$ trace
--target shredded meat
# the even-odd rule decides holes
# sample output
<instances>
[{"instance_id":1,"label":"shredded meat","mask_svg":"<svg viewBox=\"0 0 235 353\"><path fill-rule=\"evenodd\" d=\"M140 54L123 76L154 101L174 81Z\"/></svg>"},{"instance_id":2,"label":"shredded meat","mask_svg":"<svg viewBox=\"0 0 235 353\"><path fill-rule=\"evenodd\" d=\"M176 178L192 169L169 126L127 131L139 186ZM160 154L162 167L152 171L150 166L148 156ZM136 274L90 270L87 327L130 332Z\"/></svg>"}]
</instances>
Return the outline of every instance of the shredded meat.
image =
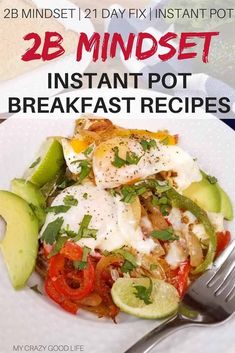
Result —
<instances>
[{"instance_id":1,"label":"shredded meat","mask_svg":"<svg viewBox=\"0 0 235 353\"><path fill-rule=\"evenodd\" d=\"M153 206L151 202L151 198L147 198L149 199L142 199L141 202L146 211L147 211L148 217L150 220L154 229L157 230L163 230L168 228L169 226L158 207Z\"/></svg>"}]
</instances>

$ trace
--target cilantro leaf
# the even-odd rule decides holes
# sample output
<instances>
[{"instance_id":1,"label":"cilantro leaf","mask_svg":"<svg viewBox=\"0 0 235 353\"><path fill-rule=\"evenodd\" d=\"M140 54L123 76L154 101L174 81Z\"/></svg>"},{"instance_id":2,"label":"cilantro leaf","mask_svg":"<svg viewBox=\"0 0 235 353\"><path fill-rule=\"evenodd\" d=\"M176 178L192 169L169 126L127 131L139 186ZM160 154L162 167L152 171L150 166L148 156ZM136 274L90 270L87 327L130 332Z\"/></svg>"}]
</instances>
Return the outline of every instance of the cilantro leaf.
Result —
<instances>
[{"instance_id":1,"label":"cilantro leaf","mask_svg":"<svg viewBox=\"0 0 235 353\"><path fill-rule=\"evenodd\" d=\"M160 195L165 192L171 189L171 187L168 183L167 181L159 181L155 180L154 183L154 188L157 193L158 194Z\"/></svg>"},{"instance_id":2,"label":"cilantro leaf","mask_svg":"<svg viewBox=\"0 0 235 353\"><path fill-rule=\"evenodd\" d=\"M163 241L178 240L179 238L178 236L174 235L174 231L173 231L172 227L170 227L164 230L155 230L151 232L150 237L151 235L154 239L155 238L159 239Z\"/></svg>"},{"instance_id":3,"label":"cilantro leaf","mask_svg":"<svg viewBox=\"0 0 235 353\"><path fill-rule=\"evenodd\" d=\"M159 198L155 195L153 195L152 198L151 202L154 207L159 207L161 212L164 215L162 216L167 216L169 214L170 202L167 197L164 196Z\"/></svg>"},{"instance_id":4,"label":"cilantro leaf","mask_svg":"<svg viewBox=\"0 0 235 353\"><path fill-rule=\"evenodd\" d=\"M135 294L135 296L141 300L143 300L146 305L148 305L152 303L151 299L151 295L153 287L152 279L150 278L149 277L150 282L149 287L146 288L146 287L139 285L134 286L134 287L136 291L134 294Z\"/></svg>"},{"instance_id":5,"label":"cilantro leaf","mask_svg":"<svg viewBox=\"0 0 235 353\"><path fill-rule=\"evenodd\" d=\"M217 181L218 181L216 177L208 175L206 177L210 184L212 184L212 185L217 183Z\"/></svg>"},{"instance_id":6,"label":"cilantro leaf","mask_svg":"<svg viewBox=\"0 0 235 353\"><path fill-rule=\"evenodd\" d=\"M123 196L121 200L122 201L126 203L132 203L136 197L137 196L135 190L133 186L124 186L121 190L121 195Z\"/></svg>"},{"instance_id":7,"label":"cilantro leaf","mask_svg":"<svg viewBox=\"0 0 235 353\"><path fill-rule=\"evenodd\" d=\"M40 163L41 159L41 157L39 157L30 165L29 169L31 169L38 165Z\"/></svg>"},{"instance_id":8,"label":"cilantro leaf","mask_svg":"<svg viewBox=\"0 0 235 353\"><path fill-rule=\"evenodd\" d=\"M57 206L53 206L46 208L46 212L48 213L52 213L56 214L68 212L67 211L72 207L63 205L59 205Z\"/></svg>"},{"instance_id":9,"label":"cilantro leaf","mask_svg":"<svg viewBox=\"0 0 235 353\"><path fill-rule=\"evenodd\" d=\"M63 200L64 204L64 205L69 206L77 206L78 204L78 200L76 199L71 195L66 195Z\"/></svg>"},{"instance_id":10,"label":"cilantro leaf","mask_svg":"<svg viewBox=\"0 0 235 353\"><path fill-rule=\"evenodd\" d=\"M46 244L48 244L52 245L58 238L64 220L62 217L58 217L60 218L57 218L52 222L48 224L42 235L41 239L45 241Z\"/></svg>"},{"instance_id":11,"label":"cilantro leaf","mask_svg":"<svg viewBox=\"0 0 235 353\"><path fill-rule=\"evenodd\" d=\"M112 165L116 167L116 168L120 168L124 166L126 163L126 161L119 156L119 149L116 145L113 149L114 153L114 162L113 160Z\"/></svg>"},{"instance_id":12,"label":"cilantro leaf","mask_svg":"<svg viewBox=\"0 0 235 353\"><path fill-rule=\"evenodd\" d=\"M91 238L91 237L96 239L96 237L98 230L94 229L89 229L88 227L90 223L92 216L90 215L84 215L84 216L81 223L80 222L80 227L77 234L73 239L75 242L80 240L82 238Z\"/></svg>"},{"instance_id":13,"label":"cilantro leaf","mask_svg":"<svg viewBox=\"0 0 235 353\"><path fill-rule=\"evenodd\" d=\"M109 189L108 192L109 192L111 196L116 197L117 193L114 189Z\"/></svg>"},{"instance_id":14,"label":"cilantro leaf","mask_svg":"<svg viewBox=\"0 0 235 353\"><path fill-rule=\"evenodd\" d=\"M136 259L134 255L130 252L124 249L119 249L115 251L114 252L118 254L119 254L124 257L124 259L131 263L134 266L132 267L137 267Z\"/></svg>"},{"instance_id":15,"label":"cilantro leaf","mask_svg":"<svg viewBox=\"0 0 235 353\"><path fill-rule=\"evenodd\" d=\"M141 140L140 143L144 151L148 151L152 148L156 148L157 146L157 144L155 140L151 139L152 140L147 141L149 140Z\"/></svg>"},{"instance_id":16,"label":"cilantro leaf","mask_svg":"<svg viewBox=\"0 0 235 353\"><path fill-rule=\"evenodd\" d=\"M84 160L82 161L81 161L79 166L81 169L81 171L79 175L79 180L78 180L80 184L87 176L88 176L91 170L91 165L89 161L88 160Z\"/></svg>"},{"instance_id":17,"label":"cilantro leaf","mask_svg":"<svg viewBox=\"0 0 235 353\"><path fill-rule=\"evenodd\" d=\"M169 214L170 208L168 204L166 205L162 204L164 205L160 205L160 210L163 216L168 216Z\"/></svg>"},{"instance_id":18,"label":"cilantro leaf","mask_svg":"<svg viewBox=\"0 0 235 353\"><path fill-rule=\"evenodd\" d=\"M119 156L119 149L116 145L113 149L114 153L114 160L112 163L115 167L120 168L124 166L125 165L137 165L140 160L142 156L139 156L133 152L129 152L129 150L126 154L126 160L125 160Z\"/></svg>"},{"instance_id":19,"label":"cilantro leaf","mask_svg":"<svg viewBox=\"0 0 235 353\"><path fill-rule=\"evenodd\" d=\"M133 264L127 260L126 259L120 269L123 273L127 273L132 271L135 267L134 265L133 267Z\"/></svg>"},{"instance_id":20,"label":"cilantro leaf","mask_svg":"<svg viewBox=\"0 0 235 353\"><path fill-rule=\"evenodd\" d=\"M93 150L93 146L90 146L82 153L86 156L84 157L88 157L91 153Z\"/></svg>"},{"instance_id":21,"label":"cilantro leaf","mask_svg":"<svg viewBox=\"0 0 235 353\"><path fill-rule=\"evenodd\" d=\"M67 236L62 236L64 237L59 237L59 238L53 248L51 252L49 253L48 258L49 259L53 256L59 253L62 248L64 245L69 239L69 237Z\"/></svg>"},{"instance_id":22,"label":"cilantro leaf","mask_svg":"<svg viewBox=\"0 0 235 353\"><path fill-rule=\"evenodd\" d=\"M88 247L84 246L83 251L82 260L80 261L73 261L73 264L75 268L79 270L84 270L82 269L86 268L87 264L87 259L89 252L90 254L91 249Z\"/></svg>"},{"instance_id":23,"label":"cilantro leaf","mask_svg":"<svg viewBox=\"0 0 235 353\"><path fill-rule=\"evenodd\" d=\"M98 230L96 229L90 229L86 228L88 229L83 229L82 239L83 238L92 238L96 239L97 234Z\"/></svg>"},{"instance_id":24,"label":"cilantro leaf","mask_svg":"<svg viewBox=\"0 0 235 353\"><path fill-rule=\"evenodd\" d=\"M73 164L79 163L78 167L82 169L81 170L79 176L78 182L81 183L89 174L92 168L90 162L91 161L89 161L85 159L83 160L76 160L70 163Z\"/></svg>"},{"instance_id":25,"label":"cilantro leaf","mask_svg":"<svg viewBox=\"0 0 235 353\"><path fill-rule=\"evenodd\" d=\"M132 203L136 197L141 195L147 191L147 188L143 185L139 184L141 185L124 186L121 190L121 195L123 196L121 200L122 201L128 203Z\"/></svg>"},{"instance_id":26,"label":"cilantro leaf","mask_svg":"<svg viewBox=\"0 0 235 353\"><path fill-rule=\"evenodd\" d=\"M75 260L77 261L73 261L73 265L75 269L80 270L82 270L86 268L87 264L88 263L83 261L79 261Z\"/></svg>"},{"instance_id":27,"label":"cilantro leaf","mask_svg":"<svg viewBox=\"0 0 235 353\"><path fill-rule=\"evenodd\" d=\"M154 207L160 206L159 205L159 200L157 196L155 195L153 195L152 198L151 202Z\"/></svg>"},{"instance_id":28,"label":"cilantro leaf","mask_svg":"<svg viewBox=\"0 0 235 353\"><path fill-rule=\"evenodd\" d=\"M127 152L126 155L126 165L137 165L140 160L142 157L143 156L139 156L133 152Z\"/></svg>"},{"instance_id":29,"label":"cilantro leaf","mask_svg":"<svg viewBox=\"0 0 235 353\"><path fill-rule=\"evenodd\" d=\"M62 234L66 234L69 238L73 238L77 236L77 233L71 230L70 229L69 225L67 224L65 229L62 229L60 233Z\"/></svg>"}]
</instances>

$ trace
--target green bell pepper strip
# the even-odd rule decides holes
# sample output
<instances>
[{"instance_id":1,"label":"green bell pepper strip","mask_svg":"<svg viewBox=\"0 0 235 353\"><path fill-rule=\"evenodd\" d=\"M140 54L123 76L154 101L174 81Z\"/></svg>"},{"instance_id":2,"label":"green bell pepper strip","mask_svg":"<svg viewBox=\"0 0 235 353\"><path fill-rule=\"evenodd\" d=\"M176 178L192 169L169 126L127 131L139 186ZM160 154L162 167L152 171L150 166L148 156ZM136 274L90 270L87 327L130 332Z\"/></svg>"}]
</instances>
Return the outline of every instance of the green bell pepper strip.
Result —
<instances>
[{"instance_id":1,"label":"green bell pepper strip","mask_svg":"<svg viewBox=\"0 0 235 353\"><path fill-rule=\"evenodd\" d=\"M166 192L167 197L170 201L172 206L181 209L187 210L191 212L198 220L204 227L206 232L209 237L209 244L207 253L203 262L191 272L194 274L197 274L205 271L213 262L215 256L217 244L215 231L208 217L206 212L190 199L178 193L175 189L172 188Z\"/></svg>"}]
</instances>

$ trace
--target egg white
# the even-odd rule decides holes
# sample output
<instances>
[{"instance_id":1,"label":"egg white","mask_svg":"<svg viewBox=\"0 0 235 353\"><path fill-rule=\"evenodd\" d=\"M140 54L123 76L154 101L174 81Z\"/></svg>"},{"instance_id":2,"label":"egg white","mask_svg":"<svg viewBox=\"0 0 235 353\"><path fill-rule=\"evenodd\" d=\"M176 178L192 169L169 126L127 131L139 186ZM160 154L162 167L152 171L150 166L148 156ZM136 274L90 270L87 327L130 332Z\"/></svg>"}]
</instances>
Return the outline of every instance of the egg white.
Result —
<instances>
[{"instance_id":1,"label":"egg white","mask_svg":"<svg viewBox=\"0 0 235 353\"><path fill-rule=\"evenodd\" d=\"M100 144L95 148L93 158L93 168L96 184L103 188L113 188L136 180L145 178L154 174L164 171L173 171L177 173L173 180L176 182L176 188L179 192L185 189L193 182L200 181L202 177L198 166L195 160L186 152L178 146L174 145L165 145L156 140L156 147L152 147L150 150L144 151L140 143L141 139L135 136L129 137L115 137ZM118 147L120 157L125 159L127 151L134 153L141 158L137 164L125 165L119 168L113 165L114 159L114 147Z\"/></svg>"},{"instance_id":2,"label":"egg white","mask_svg":"<svg viewBox=\"0 0 235 353\"><path fill-rule=\"evenodd\" d=\"M87 158L87 156L85 156L84 151L77 153L74 149L71 143L71 140L66 138L62 138L61 141L62 146L63 150L64 157L68 168L73 174L79 174L81 171L81 169L79 161L86 160ZM89 155L89 158L92 158L93 150L92 151ZM94 144L89 145L91 146L86 146L94 148Z\"/></svg>"},{"instance_id":3,"label":"egg white","mask_svg":"<svg viewBox=\"0 0 235 353\"><path fill-rule=\"evenodd\" d=\"M72 195L78 202L77 206L73 206L65 213L58 214L48 213L45 223L41 231L41 235L49 223L62 216L64 220L62 228L69 227L70 230L77 232L84 215L88 214L92 216L89 228L97 229L97 235L96 239L92 238L85 238L78 241L79 246L87 246L93 250L110 251L126 246L132 247L141 253L148 253L154 249L156 243L151 239L144 239L139 223L134 214L132 206L121 201L119 196L113 196L107 191L99 187L87 183L83 185L77 185L67 188L55 198L51 206L56 206L63 205L63 201L66 195Z\"/></svg>"}]
</instances>

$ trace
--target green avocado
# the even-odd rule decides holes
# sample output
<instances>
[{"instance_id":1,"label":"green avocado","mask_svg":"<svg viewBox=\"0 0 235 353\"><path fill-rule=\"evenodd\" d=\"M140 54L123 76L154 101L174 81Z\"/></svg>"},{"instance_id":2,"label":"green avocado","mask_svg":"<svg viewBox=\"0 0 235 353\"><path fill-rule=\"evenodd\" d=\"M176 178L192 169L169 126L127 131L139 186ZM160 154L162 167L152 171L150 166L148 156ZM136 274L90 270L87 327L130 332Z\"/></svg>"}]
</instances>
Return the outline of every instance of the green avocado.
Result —
<instances>
[{"instance_id":1,"label":"green avocado","mask_svg":"<svg viewBox=\"0 0 235 353\"><path fill-rule=\"evenodd\" d=\"M193 201L200 207L206 211L218 213L221 211L221 194L218 188L216 183L213 184L209 182L209 181L203 174L203 177L201 181L197 182L193 182L188 188L183 191L183 195L189 198Z\"/></svg>"},{"instance_id":2,"label":"green avocado","mask_svg":"<svg viewBox=\"0 0 235 353\"><path fill-rule=\"evenodd\" d=\"M34 184L30 182L23 179L14 179L11 183L11 191L22 198L30 205L39 221L39 226L41 227L44 223L45 219L45 215L46 201L44 196L38 187Z\"/></svg>"},{"instance_id":3,"label":"green avocado","mask_svg":"<svg viewBox=\"0 0 235 353\"><path fill-rule=\"evenodd\" d=\"M233 219L233 207L229 197L225 191L217 184L217 187L220 193L221 197L221 208L220 212L224 215L224 218L230 221Z\"/></svg>"},{"instance_id":4,"label":"green avocado","mask_svg":"<svg viewBox=\"0 0 235 353\"><path fill-rule=\"evenodd\" d=\"M0 191L0 216L2 216L6 223L6 230L4 238L0 243L0 248L2 252L4 260L6 264L12 284L15 289L19 289L24 286L34 269L38 250L38 221L33 211L26 201L13 193L6 191Z\"/></svg>"}]
</instances>

